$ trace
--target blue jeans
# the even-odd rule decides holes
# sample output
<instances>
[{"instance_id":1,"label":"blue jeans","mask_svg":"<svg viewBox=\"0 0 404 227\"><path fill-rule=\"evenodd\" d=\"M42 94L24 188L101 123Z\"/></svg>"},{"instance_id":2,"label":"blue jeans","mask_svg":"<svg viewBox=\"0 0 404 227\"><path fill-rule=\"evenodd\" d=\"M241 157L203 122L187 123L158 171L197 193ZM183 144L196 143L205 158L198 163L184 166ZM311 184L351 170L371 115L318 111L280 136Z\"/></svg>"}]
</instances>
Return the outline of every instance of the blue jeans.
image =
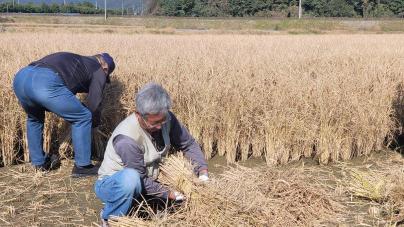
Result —
<instances>
[{"instance_id":1,"label":"blue jeans","mask_svg":"<svg viewBox=\"0 0 404 227\"><path fill-rule=\"evenodd\" d=\"M19 71L14 78L13 87L15 93L20 103L27 114L27 134L29 153L33 165L37 166L42 165L45 161L45 154L43 148L43 132L45 116L45 111L49 111L54 113L71 123L72 131L72 138L75 162L77 166L85 166L91 164L91 136L92 114L76 97L65 85L62 79L56 73L49 69L35 66L27 66Z\"/></svg>"},{"instance_id":2,"label":"blue jeans","mask_svg":"<svg viewBox=\"0 0 404 227\"><path fill-rule=\"evenodd\" d=\"M108 219L110 215L116 216L120 216L127 215L132 205L133 200L139 197L142 190L142 186L140 176L136 170L129 168L125 168L122 170L117 172L111 176L107 176L103 178L96 181L94 188L96 194L99 199L105 204L102 213L102 219Z\"/></svg>"}]
</instances>

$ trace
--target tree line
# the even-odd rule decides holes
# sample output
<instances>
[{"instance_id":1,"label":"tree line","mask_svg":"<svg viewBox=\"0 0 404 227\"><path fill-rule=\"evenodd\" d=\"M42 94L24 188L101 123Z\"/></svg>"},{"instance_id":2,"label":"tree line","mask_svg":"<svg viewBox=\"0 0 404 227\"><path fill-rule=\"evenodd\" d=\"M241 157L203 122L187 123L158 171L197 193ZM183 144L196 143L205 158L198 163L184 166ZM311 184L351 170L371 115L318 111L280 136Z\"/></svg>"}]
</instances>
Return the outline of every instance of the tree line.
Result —
<instances>
[{"instance_id":1,"label":"tree line","mask_svg":"<svg viewBox=\"0 0 404 227\"><path fill-rule=\"evenodd\" d=\"M81 2L65 4L55 4L57 3L49 4L44 3L38 4L30 3L18 4L10 2L2 3L0 5L0 13L39 13L58 14L62 13L71 14L104 14L104 8L96 8L94 4L90 2L84 1L86 2ZM121 10L115 9L108 9L108 14L121 14Z\"/></svg>"},{"instance_id":2,"label":"tree line","mask_svg":"<svg viewBox=\"0 0 404 227\"><path fill-rule=\"evenodd\" d=\"M206 17L226 17L230 16L237 17L255 16L270 17L296 17L298 13L299 0L144 0L144 5L151 6L145 12L156 15L167 16L183 16ZM311 17L398 17L404 18L404 0L302 0L303 15ZM102 14L104 9L98 9L90 2L82 2L63 5L55 4L35 4L31 3L23 4L12 4L10 2L0 4L0 12L45 13L69 13L92 14ZM108 14L121 14L121 9L109 9Z\"/></svg>"},{"instance_id":3,"label":"tree line","mask_svg":"<svg viewBox=\"0 0 404 227\"><path fill-rule=\"evenodd\" d=\"M159 0L157 13L162 15L175 16L257 16L280 17L295 17L298 13L299 0ZM404 0L302 0L302 7L304 15L315 17L404 17Z\"/></svg>"}]
</instances>

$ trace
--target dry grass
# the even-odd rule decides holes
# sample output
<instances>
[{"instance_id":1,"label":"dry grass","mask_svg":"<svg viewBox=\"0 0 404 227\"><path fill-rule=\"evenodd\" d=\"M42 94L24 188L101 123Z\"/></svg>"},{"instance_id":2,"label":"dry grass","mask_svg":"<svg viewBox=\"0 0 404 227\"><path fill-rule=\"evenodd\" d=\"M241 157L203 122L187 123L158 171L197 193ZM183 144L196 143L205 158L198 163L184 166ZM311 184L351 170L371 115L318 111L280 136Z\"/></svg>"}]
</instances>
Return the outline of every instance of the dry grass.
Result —
<instances>
[{"instance_id":1,"label":"dry grass","mask_svg":"<svg viewBox=\"0 0 404 227\"><path fill-rule=\"evenodd\" d=\"M155 217L150 221L142 221L138 216L119 218L114 218L111 222L113 226L131 226L135 225L146 226L167 226L172 225L185 226L304 226L335 223L339 222L343 213L343 206L331 199L331 195L322 188L309 185L305 182L304 177L299 170L285 171L265 168L253 169L240 166L230 168L218 177L207 183L201 184L192 176L191 165L180 156L172 156L162 165L160 181L185 194L187 199L182 205L182 207L173 213L167 213L162 217Z\"/></svg>"},{"instance_id":2,"label":"dry grass","mask_svg":"<svg viewBox=\"0 0 404 227\"><path fill-rule=\"evenodd\" d=\"M300 225L310 226L329 225L356 226L394 226L403 221L403 165L404 159L399 155L395 156L389 152L375 153L368 158L357 158L352 161L324 166L314 164L312 160L306 159L281 167L269 168L262 165L251 169L240 166L225 167L226 171L221 174L211 175L213 181L206 185L198 185L192 184L195 189L188 199L187 207L177 208L175 213L154 213L150 210L150 220L131 217L121 218L110 223L116 226L151 226L195 226L202 223L206 226L225 226L231 223L243 223L245 227L264 222L273 225L293 226ZM99 222L99 210L103 207L93 191L94 178L74 180L69 177L73 162L63 160L61 169L46 174L36 173L29 164L0 168L0 226L7 226L61 226L97 226ZM365 172L372 176L377 174L393 189L388 193L389 197L383 203L375 202L362 197L354 196L347 182L351 179L349 174L354 170ZM181 176L180 171L169 175ZM236 215L230 221L227 215ZM213 206L208 209L201 209L208 205ZM248 213L252 213L250 217L244 218ZM200 195L206 197L201 200Z\"/></svg>"},{"instance_id":3,"label":"dry grass","mask_svg":"<svg viewBox=\"0 0 404 227\"><path fill-rule=\"evenodd\" d=\"M56 225L61 226L75 226L92 223L90 222L98 219L100 206L95 204L96 199L94 193L90 190L95 178L84 179L77 181L72 180L69 176L71 163L63 162L62 168L57 171L45 174L40 172L36 172L28 165L23 165L13 168L3 168L0 172L0 226L52 226Z\"/></svg>"},{"instance_id":4,"label":"dry grass","mask_svg":"<svg viewBox=\"0 0 404 227\"><path fill-rule=\"evenodd\" d=\"M350 173L350 179L346 182L348 183L347 188L351 191L354 196L366 199L380 203L383 203L387 198L387 191L385 179L377 174L373 173L373 174L367 172L361 171L354 169L352 169Z\"/></svg>"},{"instance_id":5,"label":"dry grass","mask_svg":"<svg viewBox=\"0 0 404 227\"><path fill-rule=\"evenodd\" d=\"M350 168L348 178L344 181L347 191L354 196L380 204L380 208L375 210L369 210L377 216L384 216L384 219L388 219L393 224L399 223L404 221L404 161L401 159L396 159L401 162L402 166L394 166L393 168L390 166L383 166L383 168L376 171L369 168L365 170L358 170L358 167Z\"/></svg>"},{"instance_id":6,"label":"dry grass","mask_svg":"<svg viewBox=\"0 0 404 227\"><path fill-rule=\"evenodd\" d=\"M113 77L114 83L107 87L105 109L103 113L101 131L108 135L121 119L133 110L133 96L140 86L151 80L161 83L168 89L174 101L174 111L203 147L206 157L210 157L216 153L226 156L229 162L254 156L264 155L268 164L282 164L304 157L315 157L322 163L338 160L346 160L356 156L367 155L372 151L381 149L385 139L395 127L393 101L399 99L396 89L402 82L404 62L404 40L402 35L348 35L296 36L218 35L136 35L114 34L73 34L67 33L4 33L0 38L1 109L0 142L3 164L9 164L18 159L27 160L27 156L16 155L16 147L25 147L23 140L25 117L14 96L11 87L13 75L31 61L52 52L64 50L88 55L103 51L109 52L115 57L118 66ZM50 140L50 135L63 133L61 122L50 115L47 117L46 150L57 149L61 141Z\"/></svg>"},{"instance_id":7,"label":"dry grass","mask_svg":"<svg viewBox=\"0 0 404 227\"><path fill-rule=\"evenodd\" d=\"M396 226L404 223L404 198L403 194L404 176L404 160L401 155L383 151L374 153L368 158L357 159L353 162L345 162L339 163L320 169L314 167L308 167L305 172L309 175L311 179L331 189L335 194L336 199L347 206L347 212L356 213L353 217L346 216L346 222L367 225L367 224L383 226ZM368 219L362 215L369 215Z\"/></svg>"}]
</instances>

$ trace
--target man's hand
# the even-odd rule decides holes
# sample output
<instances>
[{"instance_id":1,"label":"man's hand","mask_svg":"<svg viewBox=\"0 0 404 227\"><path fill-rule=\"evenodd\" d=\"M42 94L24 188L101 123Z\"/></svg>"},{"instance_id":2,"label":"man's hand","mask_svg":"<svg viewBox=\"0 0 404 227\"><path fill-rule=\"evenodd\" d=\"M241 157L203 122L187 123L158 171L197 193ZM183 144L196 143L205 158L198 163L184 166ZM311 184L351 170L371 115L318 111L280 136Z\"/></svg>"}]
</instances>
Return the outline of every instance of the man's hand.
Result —
<instances>
[{"instance_id":1,"label":"man's hand","mask_svg":"<svg viewBox=\"0 0 404 227\"><path fill-rule=\"evenodd\" d=\"M202 170L199 172L199 176L198 178L201 182L205 182L209 181L209 179L208 170Z\"/></svg>"},{"instance_id":2,"label":"man's hand","mask_svg":"<svg viewBox=\"0 0 404 227\"><path fill-rule=\"evenodd\" d=\"M176 202L181 202L185 200L185 196L181 193L177 191L173 191L175 192L170 192L169 196L167 197L170 199L175 201Z\"/></svg>"},{"instance_id":3,"label":"man's hand","mask_svg":"<svg viewBox=\"0 0 404 227\"><path fill-rule=\"evenodd\" d=\"M175 197L175 201L177 202L181 202L186 199L185 198L185 197L182 193L175 191L174 193Z\"/></svg>"}]
</instances>

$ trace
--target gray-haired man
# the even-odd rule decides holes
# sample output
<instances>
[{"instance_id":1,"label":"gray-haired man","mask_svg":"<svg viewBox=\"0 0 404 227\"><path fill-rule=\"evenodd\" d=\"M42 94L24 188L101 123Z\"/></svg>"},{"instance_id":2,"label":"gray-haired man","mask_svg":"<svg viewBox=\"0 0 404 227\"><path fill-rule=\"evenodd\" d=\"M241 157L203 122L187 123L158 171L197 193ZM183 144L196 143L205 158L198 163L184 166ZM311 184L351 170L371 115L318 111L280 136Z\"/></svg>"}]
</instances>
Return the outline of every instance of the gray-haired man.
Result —
<instances>
[{"instance_id":1,"label":"gray-haired man","mask_svg":"<svg viewBox=\"0 0 404 227\"><path fill-rule=\"evenodd\" d=\"M96 194L105 204L101 214L104 224L110 215L119 216L127 214L131 207L133 198L139 197L141 193L148 195L154 195L163 199L178 200L183 200L183 196L177 192L171 191L156 181L158 174L159 164L163 157L165 157L172 146L177 150L182 150L185 156L191 160L195 166L195 172L201 180L208 180L208 170L207 165L200 147L182 124L181 125L173 113L168 110L171 108L171 100L166 90L156 83L148 83L139 91L136 97L136 112L130 115L117 126L108 142L103 161L98 173L99 177L95 185L95 190Z\"/></svg>"}]
</instances>

